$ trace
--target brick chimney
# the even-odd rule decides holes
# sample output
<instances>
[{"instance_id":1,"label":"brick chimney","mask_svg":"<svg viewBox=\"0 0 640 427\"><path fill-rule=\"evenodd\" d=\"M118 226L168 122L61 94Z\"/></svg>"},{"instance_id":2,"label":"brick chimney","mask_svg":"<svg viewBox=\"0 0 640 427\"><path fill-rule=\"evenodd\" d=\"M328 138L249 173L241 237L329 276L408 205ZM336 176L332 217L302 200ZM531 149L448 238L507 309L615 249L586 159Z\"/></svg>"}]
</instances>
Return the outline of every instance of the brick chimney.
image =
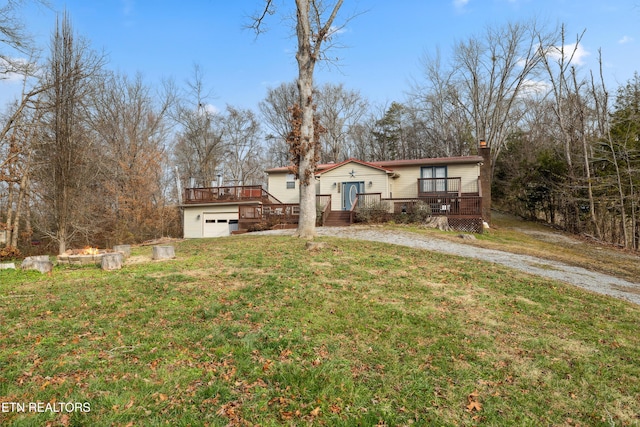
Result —
<instances>
[{"instance_id":1,"label":"brick chimney","mask_svg":"<svg viewBox=\"0 0 640 427\"><path fill-rule=\"evenodd\" d=\"M483 162L480 168L480 179L482 202L482 219L489 224L491 223L491 175L492 171L491 162L491 151L490 147L484 139L479 140L479 155L483 158Z\"/></svg>"}]
</instances>

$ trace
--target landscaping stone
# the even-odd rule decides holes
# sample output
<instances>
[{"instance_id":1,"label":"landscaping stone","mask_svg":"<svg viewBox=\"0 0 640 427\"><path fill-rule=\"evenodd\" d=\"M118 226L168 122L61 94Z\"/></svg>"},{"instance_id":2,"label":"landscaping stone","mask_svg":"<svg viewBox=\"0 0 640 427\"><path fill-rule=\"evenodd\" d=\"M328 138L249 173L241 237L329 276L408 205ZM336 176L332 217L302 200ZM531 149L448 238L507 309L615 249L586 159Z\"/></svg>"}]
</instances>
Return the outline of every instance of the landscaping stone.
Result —
<instances>
[{"instance_id":1,"label":"landscaping stone","mask_svg":"<svg viewBox=\"0 0 640 427\"><path fill-rule=\"evenodd\" d=\"M112 253L107 253L102 255L101 262L101 266L102 270L116 270L121 269L125 257L122 252L116 252Z\"/></svg>"},{"instance_id":2,"label":"landscaping stone","mask_svg":"<svg viewBox=\"0 0 640 427\"><path fill-rule=\"evenodd\" d=\"M21 265L21 269L26 270L35 270L39 271L44 274L52 271L53 267L53 263L49 259L47 255L37 256L28 257L24 259Z\"/></svg>"},{"instance_id":3,"label":"landscaping stone","mask_svg":"<svg viewBox=\"0 0 640 427\"><path fill-rule=\"evenodd\" d=\"M123 254L125 259L129 258L131 255L131 245L117 245L113 247L113 251L115 252L119 252Z\"/></svg>"},{"instance_id":4,"label":"landscaping stone","mask_svg":"<svg viewBox=\"0 0 640 427\"><path fill-rule=\"evenodd\" d=\"M171 259L175 258L175 250L173 246L153 246L153 254L152 256L153 260Z\"/></svg>"},{"instance_id":5,"label":"landscaping stone","mask_svg":"<svg viewBox=\"0 0 640 427\"><path fill-rule=\"evenodd\" d=\"M15 269L15 263L11 262L13 263L0 263L0 270L5 269Z\"/></svg>"}]
</instances>

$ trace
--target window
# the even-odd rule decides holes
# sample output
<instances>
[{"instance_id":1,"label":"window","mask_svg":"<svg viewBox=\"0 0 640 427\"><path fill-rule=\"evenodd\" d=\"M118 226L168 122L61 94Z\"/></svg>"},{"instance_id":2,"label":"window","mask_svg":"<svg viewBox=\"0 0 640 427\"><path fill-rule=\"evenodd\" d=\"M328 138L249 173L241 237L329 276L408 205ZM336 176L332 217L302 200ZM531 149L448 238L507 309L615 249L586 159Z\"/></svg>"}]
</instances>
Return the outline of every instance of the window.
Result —
<instances>
[{"instance_id":1,"label":"window","mask_svg":"<svg viewBox=\"0 0 640 427\"><path fill-rule=\"evenodd\" d=\"M286 188L289 189L295 189L295 175L293 174L287 174L286 183Z\"/></svg>"},{"instance_id":2,"label":"window","mask_svg":"<svg viewBox=\"0 0 640 427\"><path fill-rule=\"evenodd\" d=\"M430 166L421 168L421 178L425 178L421 182L421 191L425 193L446 192L447 190L447 166Z\"/></svg>"}]
</instances>

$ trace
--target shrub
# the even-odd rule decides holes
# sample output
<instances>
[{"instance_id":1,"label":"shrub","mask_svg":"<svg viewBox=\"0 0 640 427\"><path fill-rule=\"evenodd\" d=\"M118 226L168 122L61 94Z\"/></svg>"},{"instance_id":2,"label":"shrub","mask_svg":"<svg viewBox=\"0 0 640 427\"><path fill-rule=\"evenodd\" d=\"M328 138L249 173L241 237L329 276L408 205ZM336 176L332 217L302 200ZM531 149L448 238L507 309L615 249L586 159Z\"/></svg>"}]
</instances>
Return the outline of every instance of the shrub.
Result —
<instances>
[{"instance_id":1,"label":"shrub","mask_svg":"<svg viewBox=\"0 0 640 427\"><path fill-rule=\"evenodd\" d=\"M8 247L2 248L0 250L0 261L9 260L15 259L20 257L22 255L21 254L20 250L16 247L10 246L6 246Z\"/></svg>"},{"instance_id":2,"label":"shrub","mask_svg":"<svg viewBox=\"0 0 640 427\"><path fill-rule=\"evenodd\" d=\"M430 205L421 201L417 201L406 204L405 212L394 214L394 220L398 223L408 224L409 223L424 223L427 219L431 217L431 209Z\"/></svg>"},{"instance_id":3,"label":"shrub","mask_svg":"<svg viewBox=\"0 0 640 427\"><path fill-rule=\"evenodd\" d=\"M389 209L387 203L383 201L372 203L362 207L357 207L355 211L355 222L370 223L376 223L385 222L390 219Z\"/></svg>"}]
</instances>

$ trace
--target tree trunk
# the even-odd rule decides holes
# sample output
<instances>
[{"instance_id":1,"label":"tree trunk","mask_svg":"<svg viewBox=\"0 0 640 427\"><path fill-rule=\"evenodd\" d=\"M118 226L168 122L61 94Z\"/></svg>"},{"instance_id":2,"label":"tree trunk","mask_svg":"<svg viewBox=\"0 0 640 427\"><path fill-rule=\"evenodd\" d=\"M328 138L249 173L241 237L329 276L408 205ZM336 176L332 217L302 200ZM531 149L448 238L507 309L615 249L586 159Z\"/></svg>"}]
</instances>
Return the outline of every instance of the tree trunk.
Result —
<instances>
[{"instance_id":1,"label":"tree trunk","mask_svg":"<svg viewBox=\"0 0 640 427\"><path fill-rule=\"evenodd\" d=\"M10 181L6 184L8 184L7 209L7 214L6 212L7 217L6 224L7 234L6 245L9 246L12 240L13 232L13 216L14 212L13 210L14 188L14 183Z\"/></svg>"},{"instance_id":2,"label":"tree trunk","mask_svg":"<svg viewBox=\"0 0 640 427\"><path fill-rule=\"evenodd\" d=\"M13 228L11 240L11 246L16 247L18 246L19 230L22 211L23 207L25 203L26 194L28 186L28 176L25 172L20 182L18 199L14 218L13 223Z\"/></svg>"},{"instance_id":3,"label":"tree trunk","mask_svg":"<svg viewBox=\"0 0 640 427\"><path fill-rule=\"evenodd\" d=\"M298 171L298 176L300 184L300 210L299 221L296 235L302 238L311 239L316 236L315 227L316 222L315 189L315 140L313 94L313 75L316 58L313 54L311 43L310 0L296 0L297 12L297 24L296 28L298 43L298 50L296 56L299 72L297 84L299 93L298 101L302 112L300 134L300 143L301 147Z\"/></svg>"},{"instance_id":4,"label":"tree trunk","mask_svg":"<svg viewBox=\"0 0 640 427\"><path fill-rule=\"evenodd\" d=\"M578 104L577 106L580 120L580 130L582 146L584 166L585 170L589 204L589 208L591 223L595 230L596 236L599 240L602 238L598 224L595 209L595 205L592 187L592 180L588 146L586 134L587 124L586 126L585 110L585 106L581 99L579 86L576 77L575 68L572 68L572 74L574 89Z\"/></svg>"}]
</instances>

